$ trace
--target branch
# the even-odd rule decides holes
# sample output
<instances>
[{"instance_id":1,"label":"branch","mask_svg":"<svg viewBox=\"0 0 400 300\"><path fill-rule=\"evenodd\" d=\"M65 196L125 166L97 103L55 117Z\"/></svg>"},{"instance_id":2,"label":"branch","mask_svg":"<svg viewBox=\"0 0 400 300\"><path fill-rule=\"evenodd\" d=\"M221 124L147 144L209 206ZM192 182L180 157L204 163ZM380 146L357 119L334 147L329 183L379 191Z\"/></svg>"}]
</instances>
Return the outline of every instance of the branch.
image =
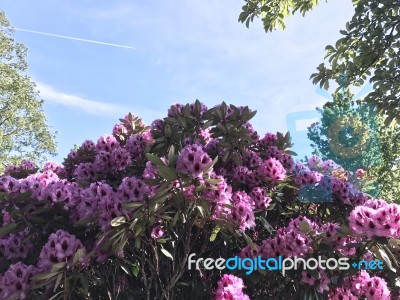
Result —
<instances>
[{"instance_id":1,"label":"branch","mask_svg":"<svg viewBox=\"0 0 400 300\"><path fill-rule=\"evenodd\" d=\"M186 235L184 245L184 250L183 248L184 253L183 257L178 267L179 268L176 268L171 280L170 281L166 288L165 288L161 297L161 299L165 299L163 298L169 299L167 295L176 284L177 280L178 281L185 271L185 269L188 257L190 252L191 247L190 245L191 243L190 232L193 225L194 224L190 224L186 229ZM200 230L195 234L194 241L198 238ZM188 221L187 224L189 223Z\"/></svg>"}]
</instances>

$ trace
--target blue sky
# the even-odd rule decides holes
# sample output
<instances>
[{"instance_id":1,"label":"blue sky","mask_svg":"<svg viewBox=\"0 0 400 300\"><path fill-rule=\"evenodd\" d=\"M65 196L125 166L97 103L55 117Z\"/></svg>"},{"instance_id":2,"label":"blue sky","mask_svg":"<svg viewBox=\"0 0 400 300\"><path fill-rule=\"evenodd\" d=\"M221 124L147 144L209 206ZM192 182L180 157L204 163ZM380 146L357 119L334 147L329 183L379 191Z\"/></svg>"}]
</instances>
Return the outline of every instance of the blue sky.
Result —
<instances>
[{"instance_id":1,"label":"blue sky","mask_svg":"<svg viewBox=\"0 0 400 300\"><path fill-rule=\"evenodd\" d=\"M244 0L213 0L191 1L154 0L120 1L87 0L63 1L39 0L3 0L1 9L5 11L13 26L17 28L129 46L135 49L121 48L18 31L14 38L28 47L29 75L37 84L45 103L44 109L52 129L59 132L57 138L59 155L51 160L62 161L74 144L80 144L86 139L96 140L105 133L110 133L114 124L129 111L142 117L148 125L155 119L164 117L169 106L174 102L187 103L198 99L210 107L223 101L237 105L247 105L258 112L252 123L261 136L266 132L287 131L286 114L312 110L321 105L327 100L317 93L309 78L319 63L323 61L325 45L334 43L340 36L339 32L354 13L350 0L334 0L327 3L321 2L315 10L303 17L298 14L288 20L286 30L266 34L258 20L248 28L237 21Z\"/></svg>"}]
</instances>

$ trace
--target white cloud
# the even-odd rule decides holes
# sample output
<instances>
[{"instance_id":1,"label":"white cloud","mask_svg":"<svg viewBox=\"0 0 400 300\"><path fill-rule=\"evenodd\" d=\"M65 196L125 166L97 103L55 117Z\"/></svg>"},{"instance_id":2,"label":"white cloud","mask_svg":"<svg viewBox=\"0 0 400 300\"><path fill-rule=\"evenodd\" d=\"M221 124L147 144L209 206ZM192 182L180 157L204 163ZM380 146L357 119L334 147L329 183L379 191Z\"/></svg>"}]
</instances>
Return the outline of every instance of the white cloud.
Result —
<instances>
[{"instance_id":1,"label":"white cloud","mask_svg":"<svg viewBox=\"0 0 400 300\"><path fill-rule=\"evenodd\" d=\"M42 83L36 83L41 96L45 101L56 103L60 105L82 110L87 113L97 115L119 114L127 112L127 109L119 105L109 103L105 103L97 101L87 99L71 94L67 94L56 90L52 87Z\"/></svg>"},{"instance_id":2,"label":"white cloud","mask_svg":"<svg viewBox=\"0 0 400 300\"><path fill-rule=\"evenodd\" d=\"M82 111L89 114L101 116L103 117L120 118L130 112L141 117L144 121L148 123L154 120L155 118L159 118L163 116L164 112L131 105L128 107L126 106L103 102L88 99L72 94L70 94L59 91L48 85L40 82L36 82L37 87L40 92L40 95L45 101Z\"/></svg>"}]
</instances>

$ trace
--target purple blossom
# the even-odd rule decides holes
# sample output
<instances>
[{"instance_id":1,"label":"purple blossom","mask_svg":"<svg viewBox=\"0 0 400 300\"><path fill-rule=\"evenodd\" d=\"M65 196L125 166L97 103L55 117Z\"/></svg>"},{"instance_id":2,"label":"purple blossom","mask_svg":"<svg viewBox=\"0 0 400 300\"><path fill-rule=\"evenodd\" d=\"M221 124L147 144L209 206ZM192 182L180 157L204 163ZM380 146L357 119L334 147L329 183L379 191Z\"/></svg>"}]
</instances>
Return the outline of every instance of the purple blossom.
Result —
<instances>
[{"instance_id":1,"label":"purple blossom","mask_svg":"<svg viewBox=\"0 0 400 300\"><path fill-rule=\"evenodd\" d=\"M120 145L116 138L115 137L111 135L106 134L104 135L98 139L96 146L97 151L99 152L104 151L109 152L113 149L120 147Z\"/></svg>"},{"instance_id":2,"label":"purple blossom","mask_svg":"<svg viewBox=\"0 0 400 300\"><path fill-rule=\"evenodd\" d=\"M8 260L13 261L17 259L25 259L28 255L28 254L33 248L33 244L30 239L27 238L28 234L28 230L26 230L13 234L9 234L7 238L0 239L0 248L2 253Z\"/></svg>"},{"instance_id":3,"label":"purple blossom","mask_svg":"<svg viewBox=\"0 0 400 300\"><path fill-rule=\"evenodd\" d=\"M253 188L250 194L250 196L255 203L255 207L260 210L264 210L268 208L268 207L272 201L272 199L271 198L267 196L266 190L260 187L257 187Z\"/></svg>"},{"instance_id":4,"label":"purple blossom","mask_svg":"<svg viewBox=\"0 0 400 300\"><path fill-rule=\"evenodd\" d=\"M254 201L244 192L238 191L233 194L231 202L234 207L231 211L229 218L230 220L239 225L239 230L244 231L247 229L253 228L255 226L254 205Z\"/></svg>"},{"instance_id":5,"label":"purple blossom","mask_svg":"<svg viewBox=\"0 0 400 300\"><path fill-rule=\"evenodd\" d=\"M175 111L174 113L175 109L178 114L182 114L184 107L184 105L177 103L176 103L172 105L171 106L168 110L167 115L168 113L168 117L174 117L175 115Z\"/></svg>"},{"instance_id":6,"label":"purple blossom","mask_svg":"<svg viewBox=\"0 0 400 300\"><path fill-rule=\"evenodd\" d=\"M86 140L82 143L81 148L82 149L86 151L95 151L96 149L96 144L91 140ZM99 141L98 144L100 141L99 139ZM105 137L104 135L103 137Z\"/></svg>"},{"instance_id":7,"label":"purple blossom","mask_svg":"<svg viewBox=\"0 0 400 300\"><path fill-rule=\"evenodd\" d=\"M21 262L10 265L8 269L5 272L0 278L0 299L9 299L16 298L21 300L26 299L28 290L30 289L31 285L29 281L30 277L34 274L35 270L34 266L27 266Z\"/></svg>"},{"instance_id":8,"label":"purple blossom","mask_svg":"<svg viewBox=\"0 0 400 300\"><path fill-rule=\"evenodd\" d=\"M123 135L127 133L127 131L126 127L122 124L115 124L113 128L112 133L114 137L118 138Z\"/></svg>"},{"instance_id":9,"label":"purple blossom","mask_svg":"<svg viewBox=\"0 0 400 300\"><path fill-rule=\"evenodd\" d=\"M76 181L80 182L85 181L90 181L88 182L95 180L95 179L97 175L97 169L95 164L93 163L80 163L73 172L73 175L76 180Z\"/></svg>"},{"instance_id":10,"label":"purple blossom","mask_svg":"<svg viewBox=\"0 0 400 300\"><path fill-rule=\"evenodd\" d=\"M147 144L146 140L143 136L142 134L136 134L130 136L127 141L125 147L132 155L134 159L136 159L140 158L146 148Z\"/></svg>"},{"instance_id":11,"label":"purple blossom","mask_svg":"<svg viewBox=\"0 0 400 300\"><path fill-rule=\"evenodd\" d=\"M115 148L117 149L113 149L110 155L110 164L112 169L118 171L122 171L129 167L131 164L131 157L129 152L123 148Z\"/></svg>"},{"instance_id":12,"label":"purple blossom","mask_svg":"<svg viewBox=\"0 0 400 300\"><path fill-rule=\"evenodd\" d=\"M109 172L110 169L112 165L111 164L111 152L105 151L99 151L96 156L95 159L94 165L97 172L103 173L104 172Z\"/></svg>"},{"instance_id":13,"label":"purple blossom","mask_svg":"<svg viewBox=\"0 0 400 300\"><path fill-rule=\"evenodd\" d=\"M194 178L202 178L204 169L213 161L211 159L205 151L205 150L202 146L197 144L192 144L194 145L189 145L184 148L178 158L176 165L177 170L183 173L189 174Z\"/></svg>"},{"instance_id":14,"label":"purple blossom","mask_svg":"<svg viewBox=\"0 0 400 300\"><path fill-rule=\"evenodd\" d=\"M18 190L19 186L19 181L16 179L8 175L0 177L0 192L7 193L11 194L12 193Z\"/></svg>"},{"instance_id":15,"label":"purple blossom","mask_svg":"<svg viewBox=\"0 0 400 300\"><path fill-rule=\"evenodd\" d=\"M38 266L41 270L46 271L50 270L53 264L64 262L69 266L71 266L73 262L73 259L78 249L85 251L85 249L80 240L79 240L74 236L65 231L60 229L50 235L48 240L41 250L39 257ZM81 258L81 262L85 259Z\"/></svg>"},{"instance_id":16,"label":"purple blossom","mask_svg":"<svg viewBox=\"0 0 400 300\"><path fill-rule=\"evenodd\" d=\"M153 227L151 231L151 235L150 233L151 238L155 240L159 239L164 236L165 231L162 226L158 225L157 225Z\"/></svg>"},{"instance_id":17,"label":"purple blossom","mask_svg":"<svg viewBox=\"0 0 400 300\"><path fill-rule=\"evenodd\" d=\"M230 274L224 274L218 282L218 284L216 292L216 300L250 300L250 299L247 295L242 292L245 287L242 279Z\"/></svg>"},{"instance_id":18,"label":"purple blossom","mask_svg":"<svg viewBox=\"0 0 400 300\"><path fill-rule=\"evenodd\" d=\"M143 172L143 175L142 175L144 179L155 179L158 173L157 171L157 167L153 165L149 160L147 163L146 161L146 166Z\"/></svg>"},{"instance_id":19,"label":"purple blossom","mask_svg":"<svg viewBox=\"0 0 400 300\"><path fill-rule=\"evenodd\" d=\"M350 213L349 220L349 224L352 230L357 234L361 236L366 236L369 240L374 236L384 236L398 238L400 237L400 206L393 203L385 205L381 200L368 200L365 206L358 206Z\"/></svg>"},{"instance_id":20,"label":"purple blossom","mask_svg":"<svg viewBox=\"0 0 400 300\"><path fill-rule=\"evenodd\" d=\"M238 166L233 169L232 178L233 182L237 183L238 184L246 184L247 178L250 173L250 170L246 167L242 166Z\"/></svg>"},{"instance_id":21,"label":"purple blossom","mask_svg":"<svg viewBox=\"0 0 400 300\"><path fill-rule=\"evenodd\" d=\"M266 133L264 137L263 138L259 140L259 143L262 147L266 148L272 146L274 146L277 140L277 136L275 134L271 133Z\"/></svg>"},{"instance_id":22,"label":"purple blossom","mask_svg":"<svg viewBox=\"0 0 400 300\"><path fill-rule=\"evenodd\" d=\"M329 290L330 279L329 278L324 270L318 270L319 278L320 279L317 279L308 272L307 271L303 271L301 272L302 276L301 278L301 282L307 284L307 285L316 286L317 289L321 294Z\"/></svg>"},{"instance_id":23,"label":"purple blossom","mask_svg":"<svg viewBox=\"0 0 400 300\"><path fill-rule=\"evenodd\" d=\"M56 174L60 177L64 177L66 176L66 172L63 166L59 164L56 162L46 162L43 168L43 172L48 171L50 170Z\"/></svg>"},{"instance_id":24,"label":"purple blossom","mask_svg":"<svg viewBox=\"0 0 400 300\"><path fill-rule=\"evenodd\" d=\"M365 270L361 270L358 275L352 277L350 285L351 292L360 299L364 297L371 300L391 300L391 295L389 288L388 290L387 284L385 280L377 276L371 277Z\"/></svg>"},{"instance_id":25,"label":"purple blossom","mask_svg":"<svg viewBox=\"0 0 400 300\"><path fill-rule=\"evenodd\" d=\"M258 173L259 175L262 179L267 178L271 179L274 183L281 181L285 178L286 174L286 170L285 170L280 162L274 158L270 158L258 167Z\"/></svg>"},{"instance_id":26,"label":"purple blossom","mask_svg":"<svg viewBox=\"0 0 400 300\"><path fill-rule=\"evenodd\" d=\"M156 119L158 120L154 120L151 125L151 130L155 130L162 131L164 127L164 121L160 119Z\"/></svg>"},{"instance_id":27,"label":"purple blossom","mask_svg":"<svg viewBox=\"0 0 400 300\"><path fill-rule=\"evenodd\" d=\"M141 202L145 201L146 197L148 197L150 193L150 189L142 180L137 178L133 176L134 177L125 177L118 188L118 192L125 201L132 202L140 201Z\"/></svg>"},{"instance_id":28,"label":"purple blossom","mask_svg":"<svg viewBox=\"0 0 400 300\"><path fill-rule=\"evenodd\" d=\"M307 162L308 167L312 170L317 171L321 169L322 167L322 161L319 157L314 155L315 156L310 157Z\"/></svg>"}]
</instances>

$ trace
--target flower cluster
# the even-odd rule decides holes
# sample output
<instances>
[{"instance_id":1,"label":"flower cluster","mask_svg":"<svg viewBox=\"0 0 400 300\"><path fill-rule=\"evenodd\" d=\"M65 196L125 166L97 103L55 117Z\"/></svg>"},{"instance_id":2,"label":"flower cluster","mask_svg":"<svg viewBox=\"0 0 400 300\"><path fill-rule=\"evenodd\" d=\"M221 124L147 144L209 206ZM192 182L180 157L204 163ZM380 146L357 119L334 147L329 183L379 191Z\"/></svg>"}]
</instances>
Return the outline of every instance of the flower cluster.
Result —
<instances>
[{"instance_id":1,"label":"flower cluster","mask_svg":"<svg viewBox=\"0 0 400 300\"><path fill-rule=\"evenodd\" d=\"M234 207L231 211L230 219L235 223L239 224L239 229L244 232L246 229L251 228L255 226L254 205L254 201L244 192L235 192L232 197L232 203Z\"/></svg>"},{"instance_id":2,"label":"flower cluster","mask_svg":"<svg viewBox=\"0 0 400 300\"><path fill-rule=\"evenodd\" d=\"M329 295L329 299L335 300L338 299L354 299L387 300L391 300L391 293L387 286L387 282L383 279L379 277L375 276L371 277L364 269L356 275L346 279L342 287L339 287L332 290Z\"/></svg>"},{"instance_id":3,"label":"flower cluster","mask_svg":"<svg viewBox=\"0 0 400 300\"><path fill-rule=\"evenodd\" d=\"M203 172L206 168L212 161L202 146L198 144L192 144L194 145L189 145L182 149L182 151L177 161L176 166L177 170L183 173L191 175L194 178L199 178L203 176Z\"/></svg>"},{"instance_id":4,"label":"flower cluster","mask_svg":"<svg viewBox=\"0 0 400 300\"><path fill-rule=\"evenodd\" d=\"M50 270L53 264L58 263L65 263L69 266L72 266L74 257L78 250L85 252L85 249L81 242L74 236L63 230L59 230L52 234L51 234L47 242L43 247L41 251L39 256L38 267L41 270ZM83 264L85 258L81 256L80 260Z\"/></svg>"},{"instance_id":5,"label":"flower cluster","mask_svg":"<svg viewBox=\"0 0 400 300\"><path fill-rule=\"evenodd\" d=\"M32 174L36 172L37 171L37 167L33 161L29 160L25 160L21 162L19 166L15 166L13 165L7 166L4 172L5 175L11 175L14 177L22 177L25 175Z\"/></svg>"},{"instance_id":6,"label":"flower cluster","mask_svg":"<svg viewBox=\"0 0 400 300\"><path fill-rule=\"evenodd\" d=\"M269 159L259 166L258 171L259 176L262 178L268 178L272 180L273 182L277 182L281 181L285 178L286 174L286 170L278 160L274 158L269 158Z\"/></svg>"},{"instance_id":7,"label":"flower cluster","mask_svg":"<svg viewBox=\"0 0 400 300\"><path fill-rule=\"evenodd\" d=\"M242 292L245 287L242 279L232 275L224 274L218 282L216 293L216 300L229 300L233 299L238 300L248 300L251 298Z\"/></svg>"},{"instance_id":8,"label":"flower cluster","mask_svg":"<svg viewBox=\"0 0 400 300\"><path fill-rule=\"evenodd\" d=\"M4 256L6 258L11 261L18 259L25 259L33 248L33 243L28 237L28 231L24 230L15 234L9 234L9 236L0 240L0 249Z\"/></svg>"},{"instance_id":9,"label":"flower cluster","mask_svg":"<svg viewBox=\"0 0 400 300\"><path fill-rule=\"evenodd\" d=\"M323 270L318 270L319 279L317 279L308 272L306 271L302 271L301 273L302 277L301 278L301 282L311 286L316 286L318 291L322 294L326 291L329 291L329 286L330 280L325 271Z\"/></svg>"},{"instance_id":10,"label":"flower cluster","mask_svg":"<svg viewBox=\"0 0 400 300\"><path fill-rule=\"evenodd\" d=\"M384 237L389 237L400 238L400 206L393 203L389 204L382 200L377 200L371 199L366 201L364 205L357 206L351 213L349 219L349 224L354 232L360 235L366 235L370 240L373 236Z\"/></svg>"},{"instance_id":11,"label":"flower cluster","mask_svg":"<svg viewBox=\"0 0 400 300\"><path fill-rule=\"evenodd\" d=\"M365 194L359 191L353 183L348 178L352 175L344 171L342 167L330 160L323 161L319 158L313 155L308 161L306 166L299 164L295 164L293 168L294 176L294 180L296 184L306 196L314 197L318 197L321 202L331 202L337 200L347 205L357 206L363 204L369 197Z\"/></svg>"},{"instance_id":12,"label":"flower cluster","mask_svg":"<svg viewBox=\"0 0 400 300\"><path fill-rule=\"evenodd\" d=\"M259 253L263 258L276 257L282 256L283 257L303 257L309 253L313 252L312 243L312 239L306 234L300 230L299 225L299 221L304 221L308 223L310 227L316 227L317 225L304 217L299 217L299 218L291 220L287 227L282 227L278 229L275 236L267 239L263 241L260 247Z\"/></svg>"},{"instance_id":13,"label":"flower cluster","mask_svg":"<svg viewBox=\"0 0 400 300\"><path fill-rule=\"evenodd\" d=\"M148 197L150 193L150 189L149 188L143 181L144 180L139 179L134 176L132 177L125 177L122 181L118 188L118 192L124 201L129 202L143 201Z\"/></svg>"},{"instance_id":14,"label":"flower cluster","mask_svg":"<svg viewBox=\"0 0 400 300\"><path fill-rule=\"evenodd\" d=\"M322 241L327 244L332 246L336 250L342 254L346 256L353 256L356 252L356 248L346 246L349 244L354 244L360 241L359 239L354 237L339 235L340 226L337 224L328 222L321 226L319 231L322 235Z\"/></svg>"},{"instance_id":15,"label":"flower cluster","mask_svg":"<svg viewBox=\"0 0 400 300\"><path fill-rule=\"evenodd\" d=\"M20 262L16 263L9 266L9 267L0 278L0 299L9 299L16 298L21 300L26 299L28 290L32 286L29 282L30 277L35 273L35 268L32 266L28 266Z\"/></svg>"}]
</instances>

